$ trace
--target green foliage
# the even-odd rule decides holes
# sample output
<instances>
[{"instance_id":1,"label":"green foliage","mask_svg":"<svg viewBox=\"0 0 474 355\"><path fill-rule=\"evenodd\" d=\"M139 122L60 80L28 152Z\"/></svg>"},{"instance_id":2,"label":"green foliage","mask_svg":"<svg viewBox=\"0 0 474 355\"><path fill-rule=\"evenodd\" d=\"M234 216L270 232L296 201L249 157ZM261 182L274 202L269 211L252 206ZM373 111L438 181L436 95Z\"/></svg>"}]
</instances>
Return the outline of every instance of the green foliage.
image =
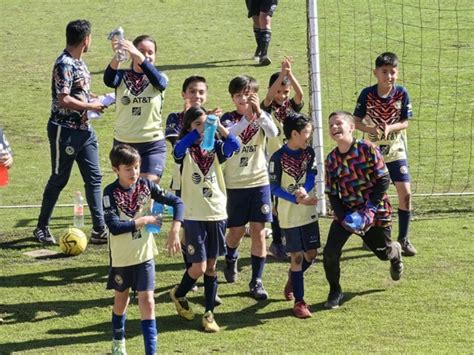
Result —
<instances>
[{"instance_id":1,"label":"green foliage","mask_svg":"<svg viewBox=\"0 0 474 355\"><path fill-rule=\"evenodd\" d=\"M156 308L161 352L203 353L212 352L238 353L431 352L472 352L473 267L472 262L472 201L459 198L445 207L464 213L455 218L414 221L411 232L420 255L406 260L406 273L399 283L390 282L387 263L380 262L368 252L360 250L358 237L353 237L345 249L342 265L342 280L347 302L337 311L322 311L328 290L320 258L305 277L306 299L313 309L314 318L303 321L292 317L290 302L285 302L282 293L288 265L269 259L265 270L265 285L270 294L270 301L258 303L247 296L250 267L248 239L244 240L241 250L241 276L235 285L227 285L219 272L219 293L225 303L216 309L216 320L224 331L212 335L201 333L200 318L188 323L178 318L167 294L169 289L180 280L184 268L180 257L170 258L164 250L164 236L158 237L161 253L157 260ZM275 64L264 68L256 67L251 59L255 44L243 1L206 0L118 1L28 1L10 0L2 2L0 68L1 86L0 123L4 128L16 154L9 187L0 190L0 205L39 205L50 170L49 146L45 131L50 105L51 67L64 46L64 28L70 20L87 17L93 24L92 50L83 57L93 75L92 86L95 93L109 92L102 82L102 74L113 53L105 36L114 27L123 26L128 39L147 32L155 37L159 47L158 65L170 78L163 115L182 109L181 84L188 75L197 74L205 76L209 84L209 107L233 108L226 86L235 75L248 74L259 79L262 97L271 73L279 70L279 59L286 54L294 57L294 72L308 95L305 2L301 0L281 1L273 19L273 38L269 52ZM78 257L34 259L22 254L39 248L31 235L36 223L38 208L0 209L0 319L0 353L102 353L110 351L112 292L105 290L108 260L106 248L91 245ZM367 1L320 1L323 62L324 109L343 108L351 111L358 91L371 81L372 56L382 48L374 45L362 53L355 51L353 38L343 34L348 32L346 17L334 17L335 10L350 12L348 5L367 6ZM99 138L104 185L114 180L107 156L112 143L114 115L110 109L94 126ZM130 354L143 353L138 309L134 300L129 310L127 325L127 346ZM57 238L72 222L72 208L57 207L50 224ZM59 204L71 204L73 191L83 189L79 172L75 167L68 185L61 195ZM364 65L340 66L339 55L346 52L353 56L361 54ZM199 316L203 311L203 288L190 296ZM434 123L422 119L417 129L441 133ZM351 20L364 27L371 19L368 12ZM324 243L330 221L321 220L321 234ZM418 163L423 172L433 170L432 160ZM348 86L333 79L352 72ZM437 213L440 203L429 201L425 210ZM385 33L385 25L374 21L374 33ZM469 155L469 146L456 146L459 155ZM170 158L163 185L168 187L171 164ZM360 41L368 41L367 35L356 33ZM426 13L426 25L435 20ZM459 14L465 19L473 11ZM423 63L429 63L434 58L425 57ZM473 165L467 165L466 171L472 173ZM372 14L379 5L370 5ZM427 72L423 80L433 80ZM433 100L437 96L423 92ZM419 100L415 89L413 101Z\"/></svg>"}]
</instances>

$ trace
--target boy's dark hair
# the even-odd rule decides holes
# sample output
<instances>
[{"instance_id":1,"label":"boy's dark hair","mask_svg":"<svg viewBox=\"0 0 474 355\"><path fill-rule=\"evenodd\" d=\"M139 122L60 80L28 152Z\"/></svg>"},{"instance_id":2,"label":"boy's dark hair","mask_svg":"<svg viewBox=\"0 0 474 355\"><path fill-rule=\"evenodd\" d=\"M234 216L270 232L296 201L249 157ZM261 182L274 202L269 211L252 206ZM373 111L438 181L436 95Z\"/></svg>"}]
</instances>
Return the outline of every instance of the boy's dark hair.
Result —
<instances>
[{"instance_id":1,"label":"boy's dark hair","mask_svg":"<svg viewBox=\"0 0 474 355\"><path fill-rule=\"evenodd\" d=\"M206 109L201 106L191 106L186 112L183 118L183 126L180 132L178 140L182 138L190 131L192 122L203 115L207 115L207 113Z\"/></svg>"},{"instance_id":2,"label":"boy's dark hair","mask_svg":"<svg viewBox=\"0 0 474 355\"><path fill-rule=\"evenodd\" d=\"M350 113L346 111L342 111L335 111L329 114L328 121L334 116L338 116L344 119L348 122L354 124L355 124L355 120L353 115Z\"/></svg>"},{"instance_id":3,"label":"boy's dark hair","mask_svg":"<svg viewBox=\"0 0 474 355\"><path fill-rule=\"evenodd\" d=\"M303 114L299 113L290 113L286 118L284 122L283 127L284 134L286 139L289 140L293 131L301 132L308 124L312 124L312 123L311 119L307 116Z\"/></svg>"},{"instance_id":4,"label":"boy's dark hair","mask_svg":"<svg viewBox=\"0 0 474 355\"><path fill-rule=\"evenodd\" d=\"M109 154L109 158L113 167L117 168L121 165L125 165L127 166L135 164L140 161L140 156L137 150L129 145L125 144L119 144L114 146Z\"/></svg>"},{"instance_id":5,"label":"boy's dark hair","mask_svg":"<svg viewBox=\"0 0 474 355\"><path fill-rule=\"evenodd\" d=\"M257 82L255 78L245 75L241 75L243 76L238 76L234 78L230 81L228 89L230 94L232 96L236 94L247 90L254 93L257 93L259 87Z\"/></svg>"},{"instance_id":6,"label":"boy's dark hair","mask_svg":"<svg viewBox=\"0 0 474 355\"><path fill-rule=\"evenodd\" d=\"M182 92L185 92L190 85L195 82L201 82L205 84L207 89L207 83L205 78L201 76L195 75L194 75L185 79L182 86Z\"/></svg>"},{"instance_id":7,"label":"boy's dark hair","mask_svg":"<svg viewBox=\"0 0 474 355\"><path fill-rule=\"evenodd\" d=\"M377 57L375 61L375 67L378 68L387 65L394 66L392 67L397 67L398 65L398 58L396 54L391 52L384 52Z\"/></svg>"},{"instance_id":8,"label":"boy's dark hair","mask_svg":"<svg viewBox=\"0 0 474 355\"><path fill-rule=\"evenodd\" d=\"M157 50L157 46L156 42L154 38L148 35L140 35L133 40L133 44L137 49L137 47L141 42L145 41L149 41L153 43L154 45L155 53Z\"/></svg>"},{"instance_id":9,"label":"boy's dark hair","mask_svg":"<svg viewBox=\"0 0 474 355\"><path fill-rule=\"evenodd\" d=\"M66 37L67 45L72 46L76 46L80 44L86 37L90 35L91 31L91 23L86 20L76 20L68 23L66 30Z\"/></svg>"},{"instance_id":10,"label":"boy's dark hair","mask_svg":"<svg viewBox=\"0 0 474 355\"><path fill-rule=\"evenodd\" d=\"M277 73L272 74L269 80L269 85L267 86L271 87L278 78L280 74L280 72L275 72ZM286 85L290 84L290 80L286 77L285 77L282 82L282 85Z\"/></svg>"}]
</instances>

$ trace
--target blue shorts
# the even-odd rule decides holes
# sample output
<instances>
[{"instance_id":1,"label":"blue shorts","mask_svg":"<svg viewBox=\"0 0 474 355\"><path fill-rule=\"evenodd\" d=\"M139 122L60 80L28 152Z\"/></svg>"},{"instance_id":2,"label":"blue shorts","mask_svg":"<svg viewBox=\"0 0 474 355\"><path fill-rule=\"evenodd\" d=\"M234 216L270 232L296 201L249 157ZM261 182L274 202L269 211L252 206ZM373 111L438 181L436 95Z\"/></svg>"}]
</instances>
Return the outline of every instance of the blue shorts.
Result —
<instances>
[{"instance_id":1,"label":"blue shorts","mask_svg":"<svg viewBox=\"0 0 474 355\"><path fill-rule=\"evenodd\" d=\"M407 160L403 159L399 160L397 160L392 162L386 163L389 173L392 182L410 182L410 177Z\"/></svg>"},{"instance_id":2,"label":"blue shorts","mask_svg":"<svg viewBox=\"0 0 474 355\"><path fill-rule=\"evenodd\" d=\"M225 240L226 224L226 220L214 221L202 221L184 220L185 242L187 261L191 263L196 263L205 261L209 259L215 259L219 256L225 255L226 251Z\"/></svg>"},{"instance_id":3,"label":"blue shorts","mask_svg":"<svg viewBox=\"0 0 474 355\"><path fill-rule=\"evenodd\" d=\"M235 189L227 189L227 213L228 215L227 228L243 226L249 222L260 222L264 223L272 221L271 194L270 185L266 185L253 188Z\"/></svg>"},{"instance_id":4,"label":"blue shorts","mask_svg":"<svg viewBox=\"0 0 474 355\"><path fill-rule=\"evenodd\" d=\"M285 229L281 228L282 234L286 242L286 251L292 253L304 251L315 250L321 246L320 237L319 227L318 220L309 224L298 227L291 228Z\"/></svg>"},{"instance_id":5,"label":"blue shorts","mask_svg":"<svg viewBox=\"0 0 474 355\"><path fill-rule=\"evenodd\" d=\"M160 178L162 176L165 168L166 160L166 143L165 139L160 140L151 142L141 143L131 143L121 142L114 139L113 144L115 146L122 143L129 145L136 149L139 152L141 159L140 173L144 173L156 175Z\"/></svg>"},{"instance_id":6,"label":"blue shorts","mask_svg":"<svg viewBox=\"0 0 474 355\"><path fill-rule=\"evenodd\" d=\"M107 285L106 289L113 289L117 291L122 292L129 288L130 288L134 291L153 291L155 287L155 267L154 258L147 261L136 265L121 267L110 267Z\"/></svg>"}]
</instances>

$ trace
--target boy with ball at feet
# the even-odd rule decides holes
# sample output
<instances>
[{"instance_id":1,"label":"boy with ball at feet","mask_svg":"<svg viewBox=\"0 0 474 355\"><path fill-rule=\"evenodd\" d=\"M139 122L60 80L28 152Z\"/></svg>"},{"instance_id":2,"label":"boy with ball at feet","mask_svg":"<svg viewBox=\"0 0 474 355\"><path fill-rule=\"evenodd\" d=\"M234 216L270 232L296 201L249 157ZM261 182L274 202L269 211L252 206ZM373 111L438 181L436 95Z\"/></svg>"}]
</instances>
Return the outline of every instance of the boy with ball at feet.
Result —
<instances>
[{"instance_id":1,"label":"boy with ball at feet","mask_svg":"<svg viewBox=\"0 0 474 355\"><path fill-rule=\"evenodd\" d=\"M406 131L409 120L412 116L412 109L407 90L396 83L398 76L398 59L395 53L385 52L376 57L374 74L377 79L377 84L366 88L360 93L354 113L356 128L364 133L366 138L377 145L382 153L392 181L395 185L398 197L398 218L399 232L398 237L404 256L414 256L417 252L408 238L408 232L411 215L411 188L407 157L407 144Z\"/></svg>"},{"instance_id":2,"label":"boy with ball at feet","mask_svg":"<svg viewBox=\"0 0 474 355\"><path fill-rule=\"evenodd\" d=\"M282 233L285 238L287 251L290 253L291 263L288 280L284 290L286 300L294 299L293 314L299 318L308 318L312 316L308 306L304 300L304 273L312 264L317 254L317 250L320 246L320 236L316 210L317 199L314 195L315 179L317 173L315 165L315 154L312 147L308 144L311 140L313 129L309 118L301 114L291 114L286 118L283 128L287 143L273 154L270 160L269 169L270 183L272 194L280 199L277 207L280 217L280 222Z\"/></svg>"},{"instance_id":3,"label":"boy with ball at feet","mask_svg":"<svg viewBox=\"0 0 474 355\"><path fill-rule=\"evenodd\" d=\"M330 287L328 298L325 307L331 309L338 308L344 297L340 283L340 260L343 246L352 234L358 234L377 257L382 260L390 260L390 277L395 281L400 279L404 269L401 256L401 247L399 243L391 241L391 217L392 209L386 192L390 183L389 174L379 150L373 143L362 140L356 140L353 136L355 125L354 118L350 113L339 111L329 114L329 134L338 146L330 152L326 159L326 192L334 212L334 219L331 225L323 254L323 260L326 277Z\"/></svg>"},{"instance_id":4,"label":"boy with ball at feet","mask_svg":"<svg viewBox=\"0 0 474 355\"><path fill-rule=\"evenodd\" d=\"M167 242L169 253L173 254L180 251L179 230L184 216L184 205L179 197L169 193L165 193L160 187L151 181L140 176L140 155L136 149L126 144L118 144L110 151L110 159L114 172L118 175L118 179L104 189L103 204L106 222L111 234L108 245L110 256L110 266L107 289L114 289L115 293L112 317L113 340L112 349L112 354L126 354L125 341L125 323L130 289L138 293L138 300L146 354L155 354L157 350L157 331L154 308L155 270L154 258L158 253L153 234L147 230L146 225L161 225L161 218L149 214L153 200L173 207L173 219Z\"/></svg>"}]
</instances>

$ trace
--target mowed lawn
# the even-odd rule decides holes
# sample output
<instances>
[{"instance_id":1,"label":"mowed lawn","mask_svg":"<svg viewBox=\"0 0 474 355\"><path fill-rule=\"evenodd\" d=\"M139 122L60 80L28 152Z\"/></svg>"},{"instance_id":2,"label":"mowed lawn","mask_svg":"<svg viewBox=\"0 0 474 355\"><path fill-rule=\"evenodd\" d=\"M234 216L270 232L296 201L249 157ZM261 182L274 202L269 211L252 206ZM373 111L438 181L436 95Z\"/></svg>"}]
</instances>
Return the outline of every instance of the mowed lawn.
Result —
<instances>
[{"instance_id":1,"label":"mowed lawn","mask_svg":"<svg viewBox=\"0 0 474 355\"><path fill-rule=\"evenodd\" d=\"M274 63L268 67L256 67L252 60L254 45L251 21L247 19L244 1L209 0L115 1L30 1L10 0L2 2L0 69L0 124L5 130L16 155L10 185L0 191L0 289L0 353L22 353L93 354L110 352L112 292L105 290L109 255L104 246L90 246L81 256L36 259L23 254L41 248L30 235L35 225L44 186L51 170L46 129L50 103L51 68L55 59L64 48L66 23L74 19L87 17L93 24L92 48L84 57L92 74L92 88L95 93L109 92L102 82L102 74L112 55L106 33L121 25L129 39L144 33L154 35L159 45L157 64L170 78L163 115L182 109L181 84L186 77L195 74L206 76L209 86L209 108L233 109L227 89L228 82L236 75L250 74L260 82L260 94L264 96L269 76L279 69L279 61L284 54L294 56L293 68L305 91L306 113L309 108L306 44L306 3L301 0L281 0L274 17L273 36L270 51ZM406 271L401 282L390 281L388 265L360 248L359 238L354 236L345 248L342 263L342 285L347 299L340 309L326 312L323 306L328 290L320 258L305 276L305 297L313 312L313 319L296 320L282 294L288 265L268 257L264 280L271 299L258 303L247 295L250 275L249 240L245 239L241 247L240 277L235 284L227 284L219 271L219 294L225 303L216 309L216 319L223 330L217 334L203 334L200 316L203 312L203 289L190 295L190 301L196 304L197 318L190 322L179 319L168 297L168 290L180 280L184 267L180 256L170 258L164 248L164 233L157 238L161 254L157 257L156 296L160 353L365 353L369 352L424 353L472 353L474 333L472 329L474 300L472 224L474 220L473 197L458 197L451 199L415 199L416 218L412 224L411 236L420 254L405 260ZM438 58L435 51L424 50L421 61L411 44L417 33L408 32L403 42L403 31L389 31L380 16L395 15L378 4L369 7L369 1L325 1L320 0L323 98L324 118L332 110L342 108L352 111L359 90L373 82L370 71L375 54L391 48L402 55L401 82L408 87L414 101L415 117L409 131L411 166L418 192L473 190L472 116L461 126L459 115L472 112L464 92L473 85L467 81L472 69L459 59L458 99L449 101L437 91L446 81L451 96L456 82L445 80L452 72L436 71L436 85L424 85L428 72L416 72L417 63L428 69ZM114 180L107 156L112 143L114 115L111 109L94 126L99 138L104 185ZM127 348L130 354L144 353L136 301L132 301L127 318ZM57 207L50 227L57 237L72 223L72 207ZM59 204L71 204L74 191L83 189L78 170L74 169L71 179L60 198ZM474 13L458 10L458 23L450 12L442 12L443 26L457 26ZM441 46L430 30L422 43L428 48ZM461 31L458 39L467 51L474 37L470 29L471 36ZM321 218L321 233L324 245L330 220ZM430 29L435 17L426 11L424 20L418 20ZM171 162L169 158L163 186L169 186ZM455 101L456 113L449 116L446 107ZM406 20L416 21L416 10L406 13ZM434 115L436 99L441 100L441 109ZM443 7L454 8L457 2L445 1ZM90 232L90 221L87 217L85 231ZM325 140L326 151L333 145ZM452 121L441 120L445 113ZM353 20L360 22L356 32Z\"/></svg>"}]
</instances>

